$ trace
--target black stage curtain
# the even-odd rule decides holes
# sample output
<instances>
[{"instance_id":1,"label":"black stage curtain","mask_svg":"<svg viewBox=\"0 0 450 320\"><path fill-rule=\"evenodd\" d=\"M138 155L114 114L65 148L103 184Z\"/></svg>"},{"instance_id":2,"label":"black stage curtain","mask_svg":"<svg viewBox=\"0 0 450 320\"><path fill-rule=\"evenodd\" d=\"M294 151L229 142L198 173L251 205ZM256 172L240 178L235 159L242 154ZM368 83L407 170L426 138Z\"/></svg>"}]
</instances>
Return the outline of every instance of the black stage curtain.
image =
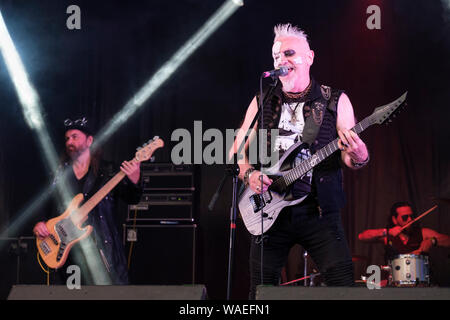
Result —
<instances>
[{"instance_id":1,"label":"black stage curtain","mask_svg":"<svg viewBox=\"0 0 450 320\"><path fill-rule=\"evenodd\" d=\"M303 28L309 36L316 57L311 73L321 83L345 90L352 101L357 119L361 120L373 112L373 108L387 104L408 90L408 106L389 126L371 127L361 135L370 149L371 160L369 166L357 171L345 170L345 186L347 201L342 216L352 254L368 257L365 262L355 262L355 278L359 279L368 264L384 264L382 245L360 243L356 235L368 228L384 228L391 203L402 200L411 201L419 214L436 203L431 197L450 198L448 107L449 95L448 85L450 41L449 23L450 11L445 1L338 1L322 0L313 2L245 0L245 4L195 52L157 92L102 146L105 157L118 163L133 156L136 147L155 135L161 136L167 145L156 154L157 162L170 162L171 148L178 142L171 142L171 133L178 128L186 128L193 134L194 120L202 120L203 131L209 128L237 128L249 103L259 87L259 74L272 68L271 48L273 39L272 27L277 23L291 22ZM86 114L99 131L123 107L132 96L210 16L224 2L219 0L147 1L28 1L0 0L0 9L31 80L40 96L45 122L58 152L63 151L62 120ZM52 173L43 159L37 136L27 125L4 62L0 58L0 131L1 150L0 155L0 228L5 229L20 218L22 213L51 181ZM205 284L212 299L222 299L226 297L231 181L227 184L213 212L208 211L207 206L223 174L223 165L197 165L200 175L197 191L200 203L194 217L199 226L197 282ZM249 282L248 262L249 234L238 219L232 297L246 300ZM439 208L420 223L441 233L450 233L450 207L439 201ZM439 285L450 286L450 267L449 250L436 248L431 253ZM77 4L81 10L82 30L67 30L67 6ZM367 6L377 4L381 10L381 30L367 29ZM30 235L38 209L8 236L14 237ZM290 271L299 260L291 259ZM291 272L288 281L299 272Z\"/></svg>"}]
</instances>

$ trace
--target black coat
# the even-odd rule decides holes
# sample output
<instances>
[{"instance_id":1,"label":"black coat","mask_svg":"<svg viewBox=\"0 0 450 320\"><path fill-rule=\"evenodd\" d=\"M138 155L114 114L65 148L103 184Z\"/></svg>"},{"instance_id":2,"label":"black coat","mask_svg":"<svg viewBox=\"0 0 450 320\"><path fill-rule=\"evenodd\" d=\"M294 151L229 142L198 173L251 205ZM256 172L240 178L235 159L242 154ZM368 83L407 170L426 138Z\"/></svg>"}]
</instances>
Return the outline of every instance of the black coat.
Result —
<instances>
[{"instance_id":1,"label":"black coat","mask_svg":"<svg viewBox=\"0 0 450 320\"><path fill-rule=\"evenodd\" d=\"M75 251L78 245L82 243L97 253L101 266L94 271L98 273L100 269L109 274L105 275L111 280L111 285L128 284L127 260L126 260L122 238L119 227L124 221L124 212L119 212L120 205L119 200L122 200L126 204L136 204L141 200L142 190L140 183L136 185L131 182L126 176L110 193L105 196L89 214L87 219L83 226L89 225L93 226L93 231L89 237L73 247L71 254ZM68 191L73 198L77 193L82 192L84 197L84 201L88 200L118 172L119 168L115 167L111 162L101 160L96 173L91 166L87 174L79 182L75 177L70 163L65 162L55 180L54 186L55 192L61 185L63 172L67 171L66 182L70 187L64 189ZM74 259L73 255L69 255L69 260L73 261L80 266L83 277L88 284L93 284L92 275L86 265L86 257ZM58 210L51 210L52 216L47 215L47 219L60 215L66 209L60 206ZM67 261L65 267L69 265ZM86 273L90 275L85 277ZM123 208L126 212L126 207Z\"/></svg>"}]
</instances>

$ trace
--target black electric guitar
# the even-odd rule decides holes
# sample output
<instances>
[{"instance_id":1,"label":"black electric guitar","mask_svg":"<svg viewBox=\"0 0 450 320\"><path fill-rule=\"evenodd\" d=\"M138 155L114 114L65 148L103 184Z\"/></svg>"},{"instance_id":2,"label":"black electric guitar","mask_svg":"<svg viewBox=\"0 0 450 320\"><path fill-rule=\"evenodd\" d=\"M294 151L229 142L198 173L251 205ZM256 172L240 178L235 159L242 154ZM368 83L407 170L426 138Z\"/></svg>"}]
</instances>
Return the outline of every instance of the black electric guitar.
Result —
<instances>
[{"instance_id":1,"label":"black electric guitar","mask_svg":"<svg viewBox=\"0 0 450 320\"><path fill-rule=\"evenodd\" d=\"M46 226L49 231L50 235L44 239L36 238L36 244L40 255L49 268L57 269L63 266L72 247L76 243L87 237L93 230L92 226L81 227L88 217L88 215L96 206L126 175L123 171L120 171L110 180L87 201L80 207L79 206L84 200L83 194L79 194L74 197L65 212L59 216L47 221ZM139 148L135 155L135 158L130 161L140 162L149 160L156 149L163 147L164 143L158 136L154 138Z\"/></svg>"},{"instance_id":2,"label":"black electric guitar","mask_svg":"<svg viewBox=\"0 0 450 320\"><path fill-rule=\"evenodd\" d=\"M297 156L304 145L301 140L292 146L285 152L280 160L272 167L265 169L263 173L273 180L267 191L258 195L248 187L244 190L240 197L238 206L245 225L249 232L254 235L258 235L267 231L273 224L284 207L299 204L307 197L307 194L297 199L293 199L290 186L299 179L303 179L306 175L312 176L311 171L316 166L339 149L338 145L339 137L322 148L312 155L303 160L299 161ZM351 130L358 134L373 124L384 124L391 116L404 102L408 93L406 92L396 100L386 105L376 108L372 114L354 126Z\"/></svg>"}]
</instances>

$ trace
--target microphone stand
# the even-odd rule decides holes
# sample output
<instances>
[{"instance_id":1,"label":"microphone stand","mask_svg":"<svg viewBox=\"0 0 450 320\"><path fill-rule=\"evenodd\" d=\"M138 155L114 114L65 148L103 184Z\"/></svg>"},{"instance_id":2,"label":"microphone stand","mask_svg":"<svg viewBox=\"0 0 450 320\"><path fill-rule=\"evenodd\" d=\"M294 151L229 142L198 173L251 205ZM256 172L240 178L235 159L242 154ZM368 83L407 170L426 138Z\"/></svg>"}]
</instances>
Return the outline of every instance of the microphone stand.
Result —
<instances>
[{"instance_id":1,"label":"microphone stand","mask_svg":"<svg viewBox=\"0 0 450 320\"><path fill-rule=\"evenodd\" d=\"M215 193L208 206L208 210L212 211L215 204L219 196L228 177L232 177L232 198L230 214L230 227L229 248L228 263L227 286L227 300L230 300L232 280L232 270L234 259L234 254L236 226L237 208L238 179L238 177L240 170L237 161L237 156L236 152L233 156L233 161L231 164L227 164L226 166L224 175Z\"/></svg>"},{"instance_id":2,"label":"microphone stand","mask_svg":"<svg viewBox=\"0 0 450 320\"><path fill-rule=\"evenodd\" d=\"M304 255L303 253L304 261L304 278L305 278L304 282L304 286L307 287L307 260L308 254L306 250L304 250Z\"/></svg>"},{"instance_id":3,"label":"microphone stand","mask_svg":"<svg viewBox=\"0 0 450 320\"><path fill-rule=\"evenodd\" d=\"M237 210L238 178L240 171L237 160L237 156L244 147L251 131L255 124L260 114L262 115L262 107L266 102L266 97L271 95L271 94L279 80L275 78L275 82L272 84L268 94L262 100L262 85L260 80L260 101L265 101L262 103L260 102L258 106L258 111L253 120L248 130L248 131L240 145L237 152L233 154L233 159L232 163L226 165L225 172L214 195L213 196L208 206L209 211L212 211L228 177L232 177L232 200L230 214L230 227L229 250L228 263L227 286L227 300L229 300L231 295L232 274L234 257L235 238ZM261 243L263 240L263 233L261 236ZM262 264L261 266L261 275L262 273Z\"/></svg>"}]
</instances>

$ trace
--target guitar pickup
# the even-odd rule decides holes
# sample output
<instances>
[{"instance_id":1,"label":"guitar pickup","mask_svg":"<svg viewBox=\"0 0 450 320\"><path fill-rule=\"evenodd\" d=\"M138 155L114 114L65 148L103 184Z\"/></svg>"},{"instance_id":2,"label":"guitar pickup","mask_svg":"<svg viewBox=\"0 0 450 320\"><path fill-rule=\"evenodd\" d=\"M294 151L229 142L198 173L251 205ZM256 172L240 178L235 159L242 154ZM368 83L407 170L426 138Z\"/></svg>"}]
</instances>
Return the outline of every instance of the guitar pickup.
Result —
<instances>
[{"instance_id":1,"label":"guitar pickup","mask_svg":"<svg viewBox=\"0 0 450 320\"><path fill-rule=\"evenodd\" d=\"M50 247L45 241L45 240L40 243L40 247L42 251L45 255L47 255L51 252L51 248Z\"/></svg>"},{"instance_id":2,"label":"guitar pickup","mask_svg":"<svg viewBox=\"0 0 450 320\"><path fill-rule=\"evenodd\" d=\"M56 260L59 261L62 257L66 247L66 244L63 242L61 242L57 256Z\"/></svg>"},{"instance_id":3,"label":"guitar pickup","mask_svg":"<svg viewBox=\"0 0 450 320\"><path fill-rule=\"evenodd\" d=\"M49 237L55 245L58 245L58 242L52 233L51 235L50 233Z\"/></svg>"},{"instance_id":4,"label":"guitar pickup","mask_svg":"<svg viewBox=\"0 0 450 320\"><path fill-rule=\"evenodd\" d=\"M253 207L253 209L255 213L259 211L266 206L266 204L271 202L272 198L270 191L268 191L262 194L255 194L250 197L250 201Z\"/></svg>"}]
</instances>

